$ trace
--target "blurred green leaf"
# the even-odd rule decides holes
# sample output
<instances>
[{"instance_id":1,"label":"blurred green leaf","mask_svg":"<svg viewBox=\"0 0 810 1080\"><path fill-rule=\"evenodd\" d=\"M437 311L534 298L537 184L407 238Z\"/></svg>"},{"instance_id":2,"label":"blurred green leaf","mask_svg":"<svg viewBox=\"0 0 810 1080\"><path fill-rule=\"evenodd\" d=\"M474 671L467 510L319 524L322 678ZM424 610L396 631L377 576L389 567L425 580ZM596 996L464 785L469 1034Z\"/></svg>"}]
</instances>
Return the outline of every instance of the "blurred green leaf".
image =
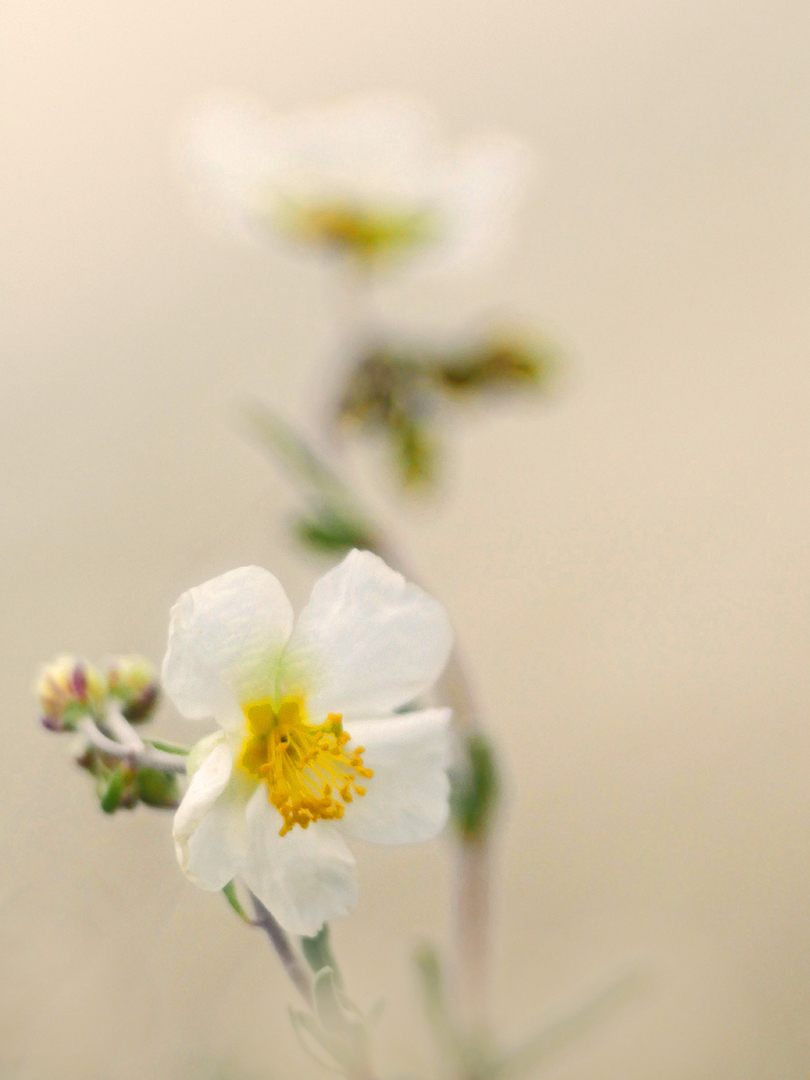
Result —
<instances>
[{"instance_id":1,"label":"blurred green leaf","mask_svg":"<svg viewBox=\"0 0 810 1080\"><path fill-rule=\"evenodd\" d=\"M355 504L347 488L338 477L307 444L290 425L260 404L252 403L245 413L249 431L285 470L300 487L304 497L312 506L311 512L295 520L292 531L302 544L318 551L331 553L345 551L355 547L373 550L375 546L373 530Z\"/></svg>"},{"instance_id":2,"label":"blurred green leaf","mask_svg":"<svg viewBox=\"0 0 810 1080\"><path fill-rule=\"evenodd\" d=\"M495 753L489 738L481 732L476 731L466 735L462 745L463 761L450 772L451 786L450 804L452 821L461 836L468 840L480 839L486 834L497 806L499 794L499 780Z\"/></svg>"},{"instance_id":3,"label":"blurred green leaf","mask_svg":"<svg viewBox=\"0 0 810 1080\"><path fill-rule=\"evenodd\" d=\"M331 504L350 504L350 496L345 486L336 475L315 453L289 423L258 402L252 402L243 412L249 434L273 454L274 458L284 466L294 479L304 482L310 491L318 492Z\"/></svg>"},{"instance_id":4,"label":"blurred green leaf","mask_svg":"<svg viewBox=\"0 0 810 1080\"><path fill-rule=\"evenodd\" d=\"M374 543L372 536L364 525L335 512L325 505L316 516L299 518L294 524L295 534L302 544L320 552L341 552L356 548L367 550L373 549Z\"/></svg>"}]
</instances>

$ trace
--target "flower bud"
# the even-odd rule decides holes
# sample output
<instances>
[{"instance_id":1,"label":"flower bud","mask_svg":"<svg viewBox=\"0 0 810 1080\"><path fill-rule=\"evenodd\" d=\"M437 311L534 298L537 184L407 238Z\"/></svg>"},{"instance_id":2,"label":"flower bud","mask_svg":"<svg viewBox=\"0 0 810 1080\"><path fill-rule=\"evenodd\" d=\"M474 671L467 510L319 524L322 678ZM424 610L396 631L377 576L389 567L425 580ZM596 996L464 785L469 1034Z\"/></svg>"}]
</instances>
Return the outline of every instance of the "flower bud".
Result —
<instances>
[{"instance_id":1,"label":"flower bud","mask_svg":"<svg viewBox=\"0 0 810 1080\"><path fill-rule=\"evenodd\" d=\"M71 656L61 656L44 667L37 682L36 691L42 713L42 724L51 731L73 730L80 719L87 714L98 718L101 713L106 691L103 679L99 672L84 659Z\"/></svg>"},{"instance_id":2,"label":"flower bud","mask_svg":"<svg viewBox=\"0 0 810 1080\"><path fill-rule=\"evenodd\" d=\"M111 696L119 701L124 715L129 722L140 722L146 720L152 712L156 704L158 696L158 684L155 669L149 660L139 656L125 656L116 658L110 662L107 675L109 692Z\"/></svg>"}]
</instances>

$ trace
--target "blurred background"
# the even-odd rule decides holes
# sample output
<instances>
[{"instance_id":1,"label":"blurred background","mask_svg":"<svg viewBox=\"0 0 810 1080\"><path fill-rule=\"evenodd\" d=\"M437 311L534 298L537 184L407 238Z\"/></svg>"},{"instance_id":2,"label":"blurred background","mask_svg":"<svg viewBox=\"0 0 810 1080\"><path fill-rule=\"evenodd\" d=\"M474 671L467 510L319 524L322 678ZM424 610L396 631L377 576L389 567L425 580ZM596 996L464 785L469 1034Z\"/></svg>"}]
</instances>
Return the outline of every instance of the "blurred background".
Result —
<instances>
[{"instance_id":1,"label":"blurred background","mask_svg":"<svg viewBox=\"0 0 810 1080\"><path fill-rule=\"evenodd\" d=\"M223 901L188 884L175 867L168 816L143 810L105 818L62 742L39 730L31 687L41 661L67 650L98 660L117 650L163 657L169 606L185 588L244 562L269 566L300 604L322 567L295 554L283 527L294 496L238 429L238 402L256 396L293 418L304 416L317 367L334 346L333 294L324 270L199 229L176 165L179 121L198 98L218 89L248 91L281 112L378 89L416 93L434 106L453 140L484 128L508 130L536 147L539 163L508 261L452 288L402 291L398 311L417 322L511 314L557 340L567 361L554 396L465 413L445 431L452 446L442 496L415 503L398 494L374 452L352 451L364 490L408 550L426 585L449 606L512 782L499 848L495 1012L508 1039L635 961L655 972L651 991L549 1064L552 1080L785 1080L810 1074L810 546L809 470L810 8L796 0L501 0L196 2L5 0L0 21L2 288L0 451L3 783L0 792L0 1075L28 1080L214 1077L217 1066L245 1079L319 1075L296 1045L285 1010L291 994L265 941L242 926ZM388 998L377 1046L387 1075L429 1075L434 1067L409 960L417 941L446 933L447 843L414 848L360 851L361 906L333 930L356 999ZM160 726L179 735L185 729L166 704Z\"/></svg>"}]
</instances>

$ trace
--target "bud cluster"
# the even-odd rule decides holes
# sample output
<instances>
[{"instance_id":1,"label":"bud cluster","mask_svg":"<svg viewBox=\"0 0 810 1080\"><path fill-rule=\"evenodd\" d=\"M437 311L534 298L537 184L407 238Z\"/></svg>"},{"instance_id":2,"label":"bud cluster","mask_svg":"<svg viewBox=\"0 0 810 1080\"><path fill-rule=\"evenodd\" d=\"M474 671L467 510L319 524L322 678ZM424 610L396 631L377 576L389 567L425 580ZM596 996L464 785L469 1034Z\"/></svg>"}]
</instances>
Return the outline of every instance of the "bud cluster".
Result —
<instances>
[{"instance_id":1,"label":"bud cluster","mask_svg":"<svg viewBox=\"0 0 810 1080\"><path fill-rule=\"evenodd\" d=\"M154 666L145 658L138 656L121 656L108 661L105 674L83 658L63 655L43 667L36 688L43 726L54 732L81 732L89 737L81 740L76 762L96 779L96 790L102 810L110 814L120 808L132 809L140 802L160 808L176 807L180 794L176 775L144 763L137 753L113 753L115 733L109 730L112 710L118 710L120 722L127 726L144 722L150 718L158 701L159 689ZM101 742L100 747L92 737L93 730ZM135 742L144 745L131 733Z\"/></svg>"},{"instance_id":2,"label":"bud cluster","mask_svg":"<svg viewBox=\"0 0 810 1080\"><path fill-rule=\"evenodd\" d=\"M83 659L64 654L44 667L38 680L36 690L41 709L43 726L54 732L74 730L78 722L85 716L98 717L103 709L106 692L105 682L99 671Z\"/></svg>"},{"instance_id":3,"label":"bud cluster","mask_svg":"<svg viewBox=\"0 0 810 1080\"><path fill-rule=\"evenodd\" d=\"M82 658L64 654L43 667L36 686L43 726L54 732L75 730L79 721L86 717L96 720L103 718L106 703L109 698L115 699L128 721L139 722L148 719L158 700L158 685L153 665L146 659L136 656L119 657L110 661L105 676L94 666Z\"/></svg>"}]
</instances>

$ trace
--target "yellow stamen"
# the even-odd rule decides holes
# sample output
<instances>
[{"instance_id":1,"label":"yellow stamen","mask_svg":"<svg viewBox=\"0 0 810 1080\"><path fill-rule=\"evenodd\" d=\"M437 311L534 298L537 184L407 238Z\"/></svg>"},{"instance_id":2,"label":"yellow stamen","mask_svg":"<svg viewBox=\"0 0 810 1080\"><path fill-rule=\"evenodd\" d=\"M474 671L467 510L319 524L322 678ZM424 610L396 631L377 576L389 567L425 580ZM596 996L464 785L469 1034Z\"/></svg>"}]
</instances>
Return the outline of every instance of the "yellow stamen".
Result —
<instances>
[{"instance_id":1,"label":"yellow stamen","mask_svg":"<svg viewBox=\"0 0 810 1080\"><path fill-rule=\"evenodd\" d=\"M256 779L267 784L269 801L279 810L284 822L279 835L284 836L297 825L306 830L311 821L340 819L344 812L343 804L353 801L351 787L361 797L367 790L356 783L358 777L370 778L374 772L363 765L363 747L344 750L351 737L342 729L342 714L330 713L322 725L314 725L307 723L302 700L288 697L276 708L269 699L243 706L249 733L243 745L239 760L241 767Z\"/></svg>"},{"instance_id":2,"label":"yellow stamen","mask_svg":"<svg viewBox=\"0 0 810 1080\"><path fill-rule=\"evenodd\" d=\"M430 209L416 210L389 210L348 203L298 204L292 201L286 201L271 212L276 224L289 234L301 240L331 248L349 251L361 259L368 260L393 253L398 250L434 239L437 234L437 224Z\"/></svg>"}]
</instances>

